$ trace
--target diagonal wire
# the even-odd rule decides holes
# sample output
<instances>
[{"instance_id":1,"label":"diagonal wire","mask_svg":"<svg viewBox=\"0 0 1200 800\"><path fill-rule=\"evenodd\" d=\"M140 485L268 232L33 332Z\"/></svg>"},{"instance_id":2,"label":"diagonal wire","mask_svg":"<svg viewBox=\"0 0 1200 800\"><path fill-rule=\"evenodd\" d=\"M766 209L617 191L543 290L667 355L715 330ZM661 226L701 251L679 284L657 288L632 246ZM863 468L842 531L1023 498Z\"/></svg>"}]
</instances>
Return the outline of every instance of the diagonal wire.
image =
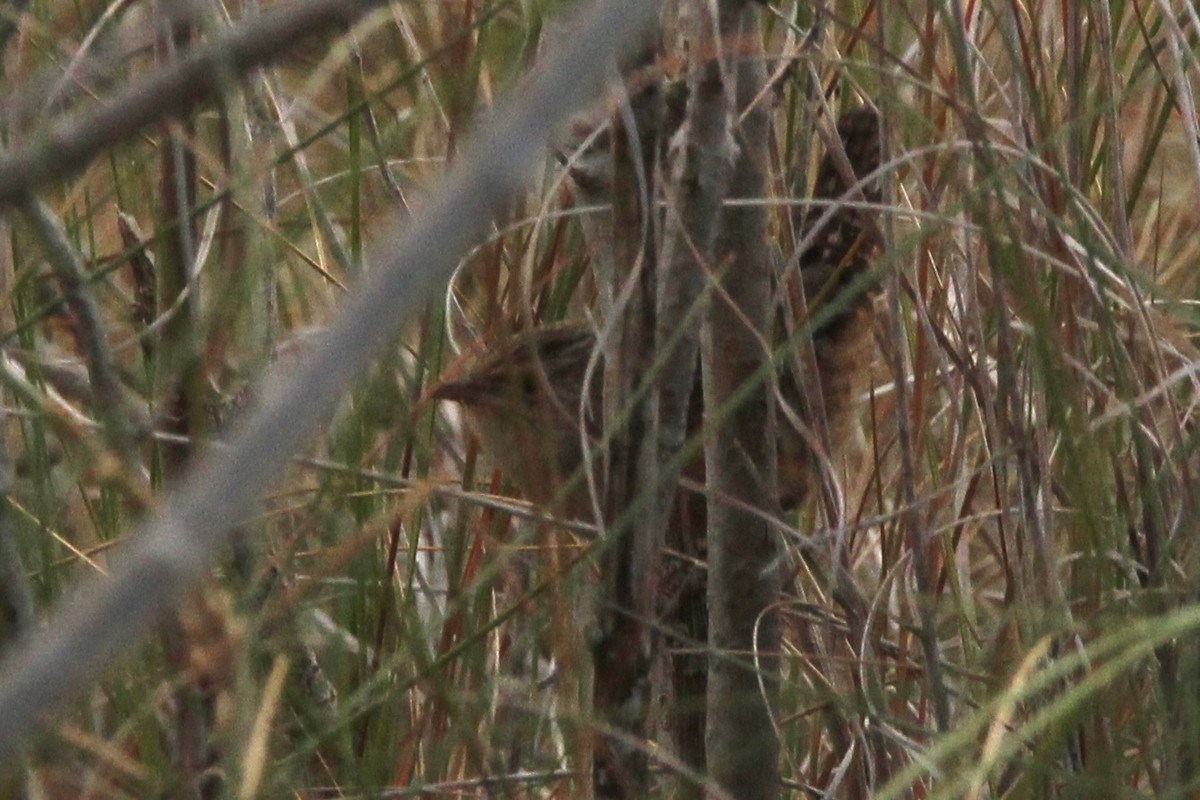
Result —
<instances>
[{"instance_id":1,"label":"diagonal wire","mask_svg":"<svg viewBox=\"0 0 1200 800\"><path fill-rule=\"evenodd\" d=\"M601 94L614 62L640 39L639 33L657 20L658 4L644 0L611 0L592 4L565 29L562 44L588 42L587 58L569 46L555 48L511 99L511 104L477 135L443 185L404 230L395 220L374 247L373 265L319 345L302 363L268 380L263 404L233 428L229 448L215 449L202 457L156 515L130 544L109 578L91 580L61 607L45 628L24 640L0 666L0 765L10 762L41 723L95 681L105 666L138 641L152 624L176 604L186 589L205 574L231 527L251 512L260 494L331 415L339 399L435 290L444 286L461 255L484 237L524 185L532 164L543 155L548 138L571 111Z\"/></svg>"}]
</instances>

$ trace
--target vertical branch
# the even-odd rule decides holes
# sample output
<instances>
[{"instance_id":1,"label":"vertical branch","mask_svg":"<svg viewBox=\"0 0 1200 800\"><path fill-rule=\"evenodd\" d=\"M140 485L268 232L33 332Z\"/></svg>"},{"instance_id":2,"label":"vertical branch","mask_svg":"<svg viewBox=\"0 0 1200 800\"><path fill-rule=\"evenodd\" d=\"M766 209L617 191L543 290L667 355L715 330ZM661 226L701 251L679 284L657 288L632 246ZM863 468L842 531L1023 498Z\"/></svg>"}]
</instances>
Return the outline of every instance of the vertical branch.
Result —
<instances>
[{"instance_id":1,"label":"vertical branch","mask_svg":"<svg viewBox=\"0 0 1200 800\"><path fill-rule=\"evenodd\" d=\"M667 544L679 560L664 572L671 577L662 591L663 624L669 635L666 668L670 684L666 717L674 756L693 776L707 773L705 734L708 680L706 578L702 563L706 556L706 517L702 499L676 493L681 453L694 420L693 403L700 346L700 309L707 274L715 271L714 251L733 158L731 132L734 101L728 75L733 61L723 47L735 41L740 26L737 12L725 6L713 17L715 6L705 2L684 3L681 13L687 52L691 55L687 78L687 103L678 152L673 152L673 169L666 216L655 335L658 352L665 354L657 385L653 456L661 473L649 523L666 532ZM695 781L683 780L677 790L679 798L700 798L705 788Z\"/></svg>"},{"instance_id":2,"label":"vertical branch","mask_svg":"<svg viewBox=\"0 0 1200 800\"><path fill-rule=\"evenodd\" d=\"M193 216L196 198L196 162L191 149L196 128L191 121L169 120L163 126L163 145L160 156L160 197L162 204L163 246L159 255L159 297L165 308L158 309L162 314L181 298L186 297L163 328L163 348L158 349L159 361L155 368L160 379L170 378L162 396L168 432L186 440L191 435L196 410L191 407L191 391L198 383L196 312L198 300L191 276L194 265L196 234ZM164 15L158 43L159 61L172 62L191 43L192 27L188 21L173 19L169 13ZM187 457L186 449L175 445L164 448L163 465L168 478L178 473ZM177 367L179 371L163 369L168 364Z\"/></svg>"},{"instance_id":3,"label":"vertical branch","mask_svg":"<svg viewBox=\"0 0 1200 800\"><path fill-rule=\"evenodd\" d=\"M710 639L714 654L709 672L707 742L708 773L717 786L742 798L771 798L779 796L779 744L772 716L778 689L779 620L772 610L780 589L780 546L765 520L752 510L772 507L775 501L775 451L771 434L774 411L770 394L760 387L744 398L746 383L765 373L769 357L763 344L768 338L770 311L770 277L765 214L761 207L739 206L724 210L717 249L718 264L730 263L719 279L721 296L708 309L702 340L705 417L717 410L731 410L705 438L705 459L710 501L708 509ZM747 112L738 135L739 154L730 180L729 195L740 198L760 198L766 193L768 111L760 106ZM746 53L737 68L737 95L739 106L758 96L767 81L756 7L722 4L722 15L737 12Z\"/></svg>"},{"instance_id":4,"label":"vertical branch","mask_svg":"<svg viewBox=\"0 0 1200 800\"><path fill-rule=\"evenodd\" d=\"M648 687L652 645L653 593L648 588L662 537L653 526L637 518L625 530L629 509L637 504L644 487L656 485L653 464L642 456L651 424L649 402L639 390L653 359L654 295L656 243L654 170L662 115L662 92L657 81L632 93L614 121L612 136L612 285L601 292L613 299L604 363L604 417L607 430L617 430L605 452L605 493L602 510L613 540L606 553L598 619L600 635L592 650L595 673L593 704L599 722L619 735L598 739L594 755L594 788L596 797L643 798L649 790L649 763L644 746L650 703ZM638 63L651 64L659 48L647 42Z\"/></svg>"},{"instance_id":5,"label":"vertical branch","mask_svg":"<svg viewBox=\"0 0 1200 800\"><path fill-rule=\"evenodd\" d=\"M209 308L204 361L227 380L222 389L243 397L257 393L256 378L271 361L277 312L274 268L278 256L266 230L274 224L276 195L273 142L266 132L269 128L269 115L262 97L263 82L256 78L243 95L229 98L222 109L221 154L226 185L221 188L222 208L217 239L219 274L223 290L215 295ZM261 537L240 533L234 540L232 565L246 587L250 587L262 564L267 548ZM217 410L226 410L223 397ZM306 653L298 655L303 660L311 660Z\"/></svg>"},{"instance_id":6,"label":"vertical branch","mask_svg":"<svg viewBox=\"0 0 1200 800\"><path fill-rule=\"evenodd\" d=\"M30 197L20 202L19 208L41 241L72 318L77 343L86 360L94 410L104 426L104 433L108 443L119 456L128 477L133 478L140 466L130 420L123 411L121 385L98 305L88 284L88 276L82 260L74 250L61 223L47 205L38 198Z\"/></svg>"},{"instance_id":7,"label":"vertical branch","mask_svg":"<svg viewBox=\"0 0 1200 800\"><path fill-rule=\"evenodd\" d=\"M160 314L174 307L156 349L157 359L151 368L157 380L165 431L178 437L164 445L160 452L162 478L171 482L182 473L192 449L186 444L197 432L200 410L196 404L201 384L197 324L198 294L193 278L196 253L196 231L193 216L196 200L196 162L192 148L195 137L195 123L190 119L167 120L162 127L159 192L162 208L162 248L158 257ZM215 712L213 696L193 682L184 682L174 689L178 751L173 756L180 772L180 796L200 800L210 796L216 788L203 776L213 757L210 734ZM176 5L168 2L161 17L157 45L158 60L166 65L176 60L191 45L194 33L192 24ZM167 662L180 674L185 674L192 645L183 617L173 616L161 624L158 636Z\"/></svg>"},{"instance_id":8,"label":"vertical branch","mask_svg":"<svg viewBox=\"0 0 1200 800\"><path fill-rule=\"evenodd\" d=\"M8 429L13 415L4 410L0 415L0 646L4 645L36 624L36 603L33 591L17 541L17 532L10 510L10 496L13 480L13 469L8 450ZM0 218L0 298L5 299L0 305L0 323L6 331L13 328L11 294L14 282L15 267L10 224L7 218ZM6 391L0 398L5 408L12 406Z\"/></svg>"}]
</instances>

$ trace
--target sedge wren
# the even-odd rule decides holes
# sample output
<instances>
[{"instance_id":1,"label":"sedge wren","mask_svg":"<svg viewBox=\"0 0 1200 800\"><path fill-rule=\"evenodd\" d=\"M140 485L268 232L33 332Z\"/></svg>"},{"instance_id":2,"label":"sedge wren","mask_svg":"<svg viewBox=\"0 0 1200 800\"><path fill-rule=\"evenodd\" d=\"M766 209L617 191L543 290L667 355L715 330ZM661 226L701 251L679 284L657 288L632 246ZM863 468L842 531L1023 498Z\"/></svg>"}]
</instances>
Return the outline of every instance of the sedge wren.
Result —
<instances>
[{"instance_id":1,"label":"sedge wren","mask_svg":"<svg viewBox=\"0 0 1200 800\"><path fill-rule=\"evenodd\" d=\"M591 416L600 410L600 359L592 379L585 374L598 340L590 327L576 322L533 329L465 359L464 377L436 386L431 397L460 403L486 451L530 502L547 504L584 463L583 444L598 435L598 420ZM795 409L805 409L803 385L819 385L833 443L838 442L851 424L851 401L869 360L863 355L871 342L870 297L846 290L859 285L870 266L876 241L859 208L843 205L816 229L829 204L845 200L850 187L831 152L826 154L819 165L813 196L818 201L801 226L807 245L797 258L811 316L821 320L813 332L817 378L808 382L783 369L780 378L781 398ZM880 134L878 114L867 107L845 112L838 122L839 137L866 201L878 202L879 193L870 177L880 164ZM785 508L796 506L808 494L812 457L802 435L785 422L779 444L780 504ZM561 510L581 517L588 514L583 482L568 498L558 498ZM699 429L699 377L688 418L692 434ZM683 473L693 479L703 479L703 461L698 455ZM585 381L591 396L582 403Z\"/></svg>"}]
</instances>

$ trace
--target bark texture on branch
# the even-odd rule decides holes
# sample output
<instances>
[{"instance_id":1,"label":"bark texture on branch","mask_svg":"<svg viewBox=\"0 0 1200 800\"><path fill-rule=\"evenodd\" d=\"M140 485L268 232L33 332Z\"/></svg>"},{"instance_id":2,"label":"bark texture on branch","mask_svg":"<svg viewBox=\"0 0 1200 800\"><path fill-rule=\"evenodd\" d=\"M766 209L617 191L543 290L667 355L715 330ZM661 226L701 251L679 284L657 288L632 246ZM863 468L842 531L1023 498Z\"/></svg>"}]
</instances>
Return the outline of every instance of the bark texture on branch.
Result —
<instances>
[{"instance_id":1,"label":"bark texture on branch","mask_svg":"<svg viewBox=\"0 0 1200 800\"><path fill-rule=\"evenodd\" d=\"M702 340L706 429L705 456L708 485L709 618L710 658L706 739L709 778L715 789L749 800L765 800L779 796L779 745L772 716L778 689L779 622L773 610L780 588L780 544L765 519L749 510L771 508L775 501L774 407L761 378L767 372L771 310L770 268L766 240L766 213L760 205L729 206L723 214L716 251L720 278L719 293L708 309ZM761 104L747 111L737 133L738 153L727 194L732 198L760 198L766 195L769 110ZM742 109L761 93L766 81L757 8L725 3L721 14L738 13L742 56L736 63L736 104ZM745 399L740 396L748 386L756 386Z\"/></svg>"}]
</instances>

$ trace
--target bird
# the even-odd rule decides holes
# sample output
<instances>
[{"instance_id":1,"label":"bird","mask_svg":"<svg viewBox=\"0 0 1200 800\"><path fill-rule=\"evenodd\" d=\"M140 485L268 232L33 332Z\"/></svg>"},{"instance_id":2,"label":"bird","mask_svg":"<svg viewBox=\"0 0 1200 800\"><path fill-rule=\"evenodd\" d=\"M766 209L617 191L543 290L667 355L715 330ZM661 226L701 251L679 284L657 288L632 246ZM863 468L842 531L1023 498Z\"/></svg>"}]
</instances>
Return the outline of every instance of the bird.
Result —
<instances>
[{"instance_id":1,"label":"bird","mask_svg":"<svg viewBox=\"0 0 1200 800\"><path fill-rule=\"evenodd\" d=\"M432 399L456 402L466 410L468 423L478 438L483 449L529 502L546 507L557 501L560 488L579 471L585 460L584 443L599 435L600 382L601 366L589 377L587 368L597 341L592 329L582 322L532 328L489 348L467 353L462 377L440 383L431 393ZM581 481L567 506L577 516L585 516L586 501ZM590 402L581 403L586 390Z\"/></svg>"},{"instance_id":2,"label":"bird","mask_svg":"<svg viewBox=\"0 0 1200 800\"><path fill-rule=\"evenodd\" d=\"M600 339L590 322L576 321L534 327L469 348L431 393L433 399L459 403L482 448L526 500L556 515L589 521L594 509L581 471L590 465L589 454L602 435L604 363ZM862 208L840 203L827 215L829 204L853 198L848 177L828 151L817 167L812 206L799 218L801 248L781 279L803 289L803 317L790 317L779 326L782 350L794 349L795 332L807 330L812 338L812 363L805 366L802 359L779 358L775 384L788 412L781 415L777 443L777 510L799 508L812 494L818 479L818 441L811 429L819 422L829 432L823 443L831 449L843 448L854 426L853 399L868 373L873 339L873 285L868 278L879 242ZM667 713L668 736L682 762L703 773L706 766L704 705L709 663L703 647L708 640L706 500L685 489L704 485L705 461L698 449L681 468L682 490L676 493L664 538L667 555L652 567L654 614L664 633L674 699ZM842 114L836 128L862 197L869 204L879 200L878 181L873 179L881 158L880 120L876 111L864 106ZM689 436L698 436L705 420L699 368L685 421ZM644 671L612 668L597 661L597 686L615 682L614 697L633 696L618 679ZM613 635L598 640L596 652L607 655L639 652L636 647L615 645ZM611 742L600 737L595 755L597 765L609 763Z\"/></svg>"},{"instance_id":3,"label":"bird","mask_svg":"<svg viewBox=\"0 0 1200 800\"><path fill-rule=\"evenodd\" d=\"M458 376L440 383L431 391L431 398L459 403L485 451L528 501L542 506L557 502L560 510L585 518L591 509L584 482L577 477L565 497L560 491L585 465L585 445L599 437L603 363L594 329L585 321L538 326L466 352L461 360ZM780 397L803 417L805 384L819 385L832 442L841 441L852 422L852 396L862 380L868 358L862 355L870 340L871 293L860 286L871 266L877 242L859 207L843 206L822 222L828 204L844 199L850 188L832 153L827 152L818 166L811 208L801 220L802 240L808 243L796 258L814 326L812 330L817 376L807 381L787 367L779 371ZM842 113L836 130L867 203L879 201L877 183L871 176L879 168L881 148L879 114L867 105ZM786 510L799 504L809 494L811 452L809 441L785 421L779 440L780 505ZM687 422L690 434L699 431L701 416L699 371ZM703 482L703 463L698 455L683 470L684 477Z\"/></svg>"}]
</instances>

